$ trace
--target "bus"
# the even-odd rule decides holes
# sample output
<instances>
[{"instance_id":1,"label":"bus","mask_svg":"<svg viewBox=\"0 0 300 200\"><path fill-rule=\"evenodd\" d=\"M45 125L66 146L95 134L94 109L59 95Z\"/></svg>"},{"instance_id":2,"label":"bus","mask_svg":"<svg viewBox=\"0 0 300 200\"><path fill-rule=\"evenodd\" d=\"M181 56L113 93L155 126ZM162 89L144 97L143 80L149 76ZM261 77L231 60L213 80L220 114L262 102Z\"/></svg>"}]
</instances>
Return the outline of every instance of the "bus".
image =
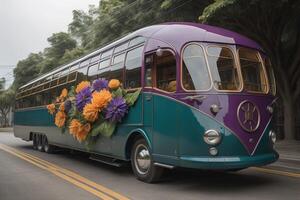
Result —
<instances>
[{"instance_id":1,"label":"bus","mask_svg":"<svg viewBox=\"0 0 300 200\"><path fill-rule=\"evenodd\" d=\"M68 64L58 67L20 87L16 96L16 104L14 116L14 135L26 141L32 141L35 149L51 153L54 148L65 148L87 152L91 159L118 166L123 162L131 163L133 172L138 179L145 182L153 182L158 181L165 171L175 168L191 168L195 169L235 171L254 166L262 166L276 161L279 156L274 147L276 140L272 119L273 115L276 89L274 77L269 58L261 47L254 41L237 33L218 27L195 23L178 22L154 25L140 29L89 54ZM135 104L115 130L111 137L99 137L93 146L87 149L85 145L76 141L73 136L67 133L62 134L60 129L55 126L53 116L49 115L46 105L52 102L54 98L58 96L63 88L69 88L84 80L92 81L100 78L111 79L118 79L127 92L141 91Z\"/></svg>"}]
</instances>

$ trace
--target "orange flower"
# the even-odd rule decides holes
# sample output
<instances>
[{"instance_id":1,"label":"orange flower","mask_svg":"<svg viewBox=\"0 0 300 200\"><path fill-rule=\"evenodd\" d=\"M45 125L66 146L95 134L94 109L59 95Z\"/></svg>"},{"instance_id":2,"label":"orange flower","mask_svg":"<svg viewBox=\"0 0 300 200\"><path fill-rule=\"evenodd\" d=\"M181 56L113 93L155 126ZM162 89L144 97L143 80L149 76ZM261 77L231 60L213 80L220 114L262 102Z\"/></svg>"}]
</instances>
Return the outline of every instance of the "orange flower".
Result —
<instances>
[{"instance_id":1,"label":"orange flower","mask_svg":"<svg viewBox=\"0 0 300 200\"><path fill-rule=\"evenodd\" d=\"M92 96L92 104L94 104L94 106L99 110L97 111L101 111L101 109L105 108L112 99L112 94L107 90L104 89L99 92L94 92Z\"/></svg>"},{"instance_id":2,"label":"orange flower","mask_svg":"<svg viewBox=\"0 0 300 200\"><path fill-rule=\"evenodd\" d=\"M77 92L75 93L78 93L85 88L90 86L90 82L88 81L82 81L82 82L78 84L75 91Z\"/></svg>"},{"instance_id":3,"label":"orange flower","mask_svg":"<svg viewBox=\"0 0 300 200\"><path fill-rule=\"evenodd\" d=\"M98 113L99 109L97 109L97 107L93 104L90 103L86 105L83 110L83 114L85 119L91 122L94 122L98 117Z\"/></svg>"},{"instance_id":4,"label":"orange flower","mask_svg":"<svg viewBox=\"0 0 300 200\"><path fill-rule=\"evenodd\" d=\"M79 142L81 142L86 139L87 136L91 129L91 125L88 123L84 124L86 125L81 125L78 130L76 137Z\"/></svg>"},{"instance_id":5,"label":"orange flower","mask_svg":"<svg viewBox=\"0 0 300 200\"><path fill-rule=\"evenodd\" d=\"M77 140L81 142L81 141L85 140L88 134L91 129L91 125L88 123L84 125L80 123L80 121L76 119L73 119L70 124L69 129L70 134L72 134Z\"/></svg>"},{"instance_id":6,"label":"orange flower","mask_svg":"<svg viewBox=\"0 0 300 200\"><path fill-rule=\"evenodd\" d=\"M120 81L116 79L112 79L110 80L108 85L110 89L117 89L120 85Z\"/></svg>"},{"instance_id":7,"label":"orange flower","mask_svg":"<svg viewBox=\"0 0 300 200\"><path fill-rule=\"evenodd\" d=\"M55 110L55 104L50 104L48 105L47 106L48 111L52 116L54 114Z\"/></svg>"},{"instance_id":8,"label":"orange flower","mask_svg":"<svg viewBox=\"0 0 300 200\"><path fill-rule=\"evenodd\" d=\"M66 114L64 112L61 111L57 112L57 113L55 117L55 122L56 126L60 128L64 126L66 119Z\"/></svg>"},{"instance_id":9,"label":"orange flower","mask_svg":"<svg viewBox=\"0 0 300 200\"><path fill-rule=\"evenodd\" d=\"M61 99L62 99L66 98L68 94L68 90L65 88L61 91L60 98Z\"/></svg>"},{"instance_id":10,"label":"orange flower","mask_svg":"<svg viewBox=\"0 0 300 200\"><path fill-rule=\"evenodd\" d=\"M59 109L60 111L64 112L65 110L64 102L60 104Z\"/></svg>"},{"instance_id":11,"label":"orange flower","mask_svg":"<svg viewBox=\"0 0 300 200\"><path fill-rule=\"evenodd\" d=\"M81 125L80 121L76 119L73 119L70 123L69 127L69 131L71 135L73 135L75 138L78 132L79 128Z\"/></svg>"}]
</instances>

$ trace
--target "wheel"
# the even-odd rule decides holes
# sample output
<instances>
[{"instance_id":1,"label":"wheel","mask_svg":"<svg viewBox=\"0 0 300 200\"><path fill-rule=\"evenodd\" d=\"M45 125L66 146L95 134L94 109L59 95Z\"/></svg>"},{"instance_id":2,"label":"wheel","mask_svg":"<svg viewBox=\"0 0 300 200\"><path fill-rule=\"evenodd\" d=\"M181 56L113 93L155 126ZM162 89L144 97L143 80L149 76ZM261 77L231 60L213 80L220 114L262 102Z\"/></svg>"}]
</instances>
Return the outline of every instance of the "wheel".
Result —
<instances>
[{"instance_id":1,"label":"wheel","mask_svg":"<svg viewBox=\"0 0 300 200\"><path fill-rule=\"evenodd\" d=\"M38 150L42 152L44 151L43 144L42 140L43 136L42 134L37 134L37 150Z\"/></svg>"},{"instance_id":2,"label":"wheel","mask_svg":"<svg viewBox=\"0 0 300 200\"><path fill-rule=\"evenodd\" d=\"M48 136L44 135L43 136L42 144L45 152L48 153L53 153L55 149L55 146L49 144L48 141L47 137Z\"/></svg>"},{"instance_id":3,"label":"wheel","mask_svg":"<svg viewBox=\"0 0 300 200\"><path fill-rule=\"evenodd\" d=\"M35 134L34 133L32 137L33 143L33 149L36 150L37 148L37 135Z\"/></svg>"},{"instance_id":4,"label":"wheel","mask_svg":"<svg viewBox=\"0 0 300 200\"><path fill-rule=\"evenodd\" d=\"M153 161L149 147L146 141L142 138L137 140L134 144L132 148L131 155L131 163L133 171L135 175L139 180L149 183L153 183L159 181L163 173L164 169L153 164Z\"/></svg>"}]
</instances>

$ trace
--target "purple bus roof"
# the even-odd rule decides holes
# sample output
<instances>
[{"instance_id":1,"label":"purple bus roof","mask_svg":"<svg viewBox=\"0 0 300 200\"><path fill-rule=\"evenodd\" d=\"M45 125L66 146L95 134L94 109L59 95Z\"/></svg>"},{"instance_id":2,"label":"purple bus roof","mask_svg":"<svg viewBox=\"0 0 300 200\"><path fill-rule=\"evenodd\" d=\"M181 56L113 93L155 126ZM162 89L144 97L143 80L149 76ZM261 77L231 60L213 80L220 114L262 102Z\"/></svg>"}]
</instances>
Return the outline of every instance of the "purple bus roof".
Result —
<instances>
[{"instance_id":1,"label":"purple bus roof","mask_svg":"<svg viewBox=\"0 0 300 200\"><path fill-rule=\"evenodd\" d=\"M232 31L222 28L208 25L204 24L195 23L179 22L172 22L168 23L150 26L139 30L133 33L133 35L141 35L143 36L161 40L169 43L179 48L184 44L191 41L211 42L218 43L232 44L239 45L263 51L261 47L254 41L242 35Z\"/></svg>"}]
</instances>

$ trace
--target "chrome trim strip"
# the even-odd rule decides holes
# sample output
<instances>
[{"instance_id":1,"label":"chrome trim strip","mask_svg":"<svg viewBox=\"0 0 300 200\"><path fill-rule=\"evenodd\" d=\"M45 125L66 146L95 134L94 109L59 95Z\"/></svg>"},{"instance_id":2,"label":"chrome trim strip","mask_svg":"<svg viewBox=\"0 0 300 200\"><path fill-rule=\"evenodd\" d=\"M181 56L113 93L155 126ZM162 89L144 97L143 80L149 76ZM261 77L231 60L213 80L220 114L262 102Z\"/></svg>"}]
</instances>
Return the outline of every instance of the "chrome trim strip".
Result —
<instances>
[{"instance_id":1,"label":"chrome trim strip","mask_svg":"<svg viewBox=\"0 0 300 200\"><path fill-rule=\"evenodd\" d=\"M271 121L273 117L273 115L269 120L264 129L258 141L257 142L257 143L253 151L252 150L251 156L254 154L261 140L264 135L265 134L267 134L265 132Z\"/></svg>"},{"instance_id":2,"label":"chrome trim strip","mask_svg":"<svg viewBox=\"0 0 300 200\"><path fill-rule=\"evenodd\" d=\"M161 163L155 162L154 165L161 167L167 168L170 169L174 169L175 167L174 166Z\"/></svg>"}]
</instances>

